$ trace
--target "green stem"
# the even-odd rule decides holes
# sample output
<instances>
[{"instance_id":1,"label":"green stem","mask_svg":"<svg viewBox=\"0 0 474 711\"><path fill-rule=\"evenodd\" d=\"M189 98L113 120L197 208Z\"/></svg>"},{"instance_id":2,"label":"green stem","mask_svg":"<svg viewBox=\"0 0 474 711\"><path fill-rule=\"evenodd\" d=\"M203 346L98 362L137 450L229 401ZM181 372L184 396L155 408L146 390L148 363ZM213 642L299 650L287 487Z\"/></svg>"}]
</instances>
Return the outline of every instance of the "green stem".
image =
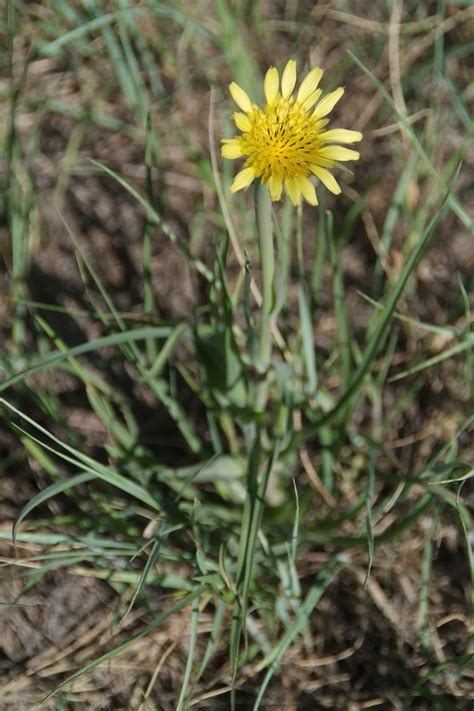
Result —
<instances>
[{"instance_id":1,"label":"green stem","mask_svg":"<svg viewBox=\"0 0 474 711\"><path fill-rule=\"evenodd\" d=\"M265 375L270 364L272 348L271 315L273 308L273 285L275 269L272 218L272 204L267 185L261 184L255 188L255 205L262 280L262 299L259 328L258 369ZM262 410L266 405L267 394L266 377L258 391L257 404Z\"/></svg>"}]
</instances>

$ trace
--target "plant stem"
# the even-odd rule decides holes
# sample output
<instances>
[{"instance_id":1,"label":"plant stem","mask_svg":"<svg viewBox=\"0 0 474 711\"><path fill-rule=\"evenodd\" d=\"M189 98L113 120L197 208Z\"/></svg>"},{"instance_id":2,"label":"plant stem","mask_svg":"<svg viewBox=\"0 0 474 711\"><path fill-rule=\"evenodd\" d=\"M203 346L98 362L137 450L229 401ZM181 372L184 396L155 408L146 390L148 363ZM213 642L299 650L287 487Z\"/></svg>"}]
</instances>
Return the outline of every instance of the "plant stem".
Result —
<instances>
[{"instance_id":1,"label":"plant stem","mask_svg":"<svg viewBox=\"0 0 474 711\"><path fill-rule=\"evenodd\" d=\"M262 300L259 327L258 368L265 378L258 389L257 398L257 409L264 409L267 398L267 389L266 374L270 365L272 348L271 315L273 308L273 285L275 268L274 259L273 231L272 222L272 204L267 185L261 184L255 188L255 205L262 280Z\"/></svg>"}]
</instances>

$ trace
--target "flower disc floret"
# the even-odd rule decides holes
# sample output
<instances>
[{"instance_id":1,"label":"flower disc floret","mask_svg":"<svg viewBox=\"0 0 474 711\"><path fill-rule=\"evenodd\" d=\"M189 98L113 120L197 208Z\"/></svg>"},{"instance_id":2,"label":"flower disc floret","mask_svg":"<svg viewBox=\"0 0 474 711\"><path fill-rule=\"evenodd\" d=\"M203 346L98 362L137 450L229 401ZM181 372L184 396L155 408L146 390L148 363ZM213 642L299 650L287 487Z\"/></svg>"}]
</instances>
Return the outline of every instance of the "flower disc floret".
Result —
<instances>
[{"instance_id":1,"label":"flower disc floret","mask_svg":"<svg viewBox=\"0 0 474 711\"><path fill-rule=\"evenodd\" d=\"M292 94L296 83L296 61L289 60L280 79L277 69L273 67L268 68L264 81L265 107L261 108L252 102L244 90L234 82L229 86L232 97L241 110L233 115L234 121L241 134L231 139L223 139L222 154L224 158L233 159L247 156L243 169L236 176L231 186L231 193L248 187L254 179L259 179L268 186L272 201L281 199L283 187L295 206L300 204L302 195L312 206L317 204L316 192L309 176L316 176L332 193L339 194L341 190L329 169L338 161L357 160L360 153L335 144L340 143L349 144L363 139L360 132L343 129L324 130L329 121L326 117L344 93L344 88L339 88L321 98L322 93L318 86L323 73L319 67L311 70L301 84L296 97Z\"/></svg>"}]
</instances>

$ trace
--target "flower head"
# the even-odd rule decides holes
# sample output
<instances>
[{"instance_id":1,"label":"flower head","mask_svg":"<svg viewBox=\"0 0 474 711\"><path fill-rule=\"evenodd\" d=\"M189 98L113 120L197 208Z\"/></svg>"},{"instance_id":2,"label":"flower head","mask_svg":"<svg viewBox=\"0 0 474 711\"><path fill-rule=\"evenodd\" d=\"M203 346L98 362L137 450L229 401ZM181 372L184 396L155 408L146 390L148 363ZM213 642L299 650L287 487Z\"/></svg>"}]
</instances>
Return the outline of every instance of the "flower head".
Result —
<instances>
[{"instance_id":1,"label":"flower head","mask_svg":"<svg viewBox=\"0 0 474 711\"><path fill-rule=\"evenodd\" d=\"M335 144L350 144L363 139L360 132L342 129L324 129L329 121L326 117L344 93L344 88L339 88L321 98L322 91L317 88L323 73L319 67L311 70L303 80L295 97L293 93L296 82L296 61L289 60L280 79L277 69L273 67L268 69L264 82L266 105L262 109L251 101L246 92L233 81L230 85L230 93L241 111L234 113L233 119L241 134L231 139L223 139L222 154L224 158L231 159L247 156L243 169L236 176L231 186L231 193L249 186L254 179L259 179L268 186L272 201L281 199L283 185L294 206L300 204L302 195L312 206L317 204L315 188L308 176L313 175L335 194L339 194L342 190L329 170L339 161L358 160L359 152Z\"/></svg>"}]
</instances>

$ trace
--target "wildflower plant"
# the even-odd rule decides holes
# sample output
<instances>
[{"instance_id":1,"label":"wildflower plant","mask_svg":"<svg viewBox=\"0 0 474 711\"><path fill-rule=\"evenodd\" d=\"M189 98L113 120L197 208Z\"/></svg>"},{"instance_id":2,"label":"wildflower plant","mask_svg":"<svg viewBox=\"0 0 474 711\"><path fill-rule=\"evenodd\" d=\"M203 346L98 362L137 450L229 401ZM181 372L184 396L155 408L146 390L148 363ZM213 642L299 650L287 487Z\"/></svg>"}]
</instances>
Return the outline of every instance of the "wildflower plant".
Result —
<instances>
[{"instance_id":1,"label":"wildflower plant","mask_svg":"<svg viewBox=\"0 0 474 711\"><path fill-rule=\"evenodd\" d=\"M238 595L234 610L231 643L235 675L242 624L245 619L257 536L270 475L281 453L289 443L288 432L291 428L291 418L282 401L275 403L277 409L287 420L273 423L267 415L268 411L272 361L273 331L276 326L277 311L275 307L275 256L272 211L272 203L281 200L284 189L294 207L301 206L302 196L312 207L318 204L313 178L319 181L335 195L342 191L330 170L341 161L357 160L360 153L337 144L351 144L362 140L361 132L339 128L327 129L328 115L345 92L341 87L323 96L319 84L324 71L318 67L308 72L295 95L296 75L296 61L290 58L285 67L281 79L276 67L270 67L266 73L264 83L265 104L263 108L253 103L245 91L233 81L229 88L233 99L241 110L233 114L234 121L241 134L222 141L222 156L226 159L246 158L243 169L237 174L230 188L231 194L246 188L255 181L255 207L261 274L261 301L258 342L255 357L255 369L259 375L254 394L254 406L263 416L267 426L266 440L273 445L265 449L261 424L256 422L248 463L247 497L242 520L242 551L246 552L239 559L236 582Z\"/></svg>"}]
</instances>

